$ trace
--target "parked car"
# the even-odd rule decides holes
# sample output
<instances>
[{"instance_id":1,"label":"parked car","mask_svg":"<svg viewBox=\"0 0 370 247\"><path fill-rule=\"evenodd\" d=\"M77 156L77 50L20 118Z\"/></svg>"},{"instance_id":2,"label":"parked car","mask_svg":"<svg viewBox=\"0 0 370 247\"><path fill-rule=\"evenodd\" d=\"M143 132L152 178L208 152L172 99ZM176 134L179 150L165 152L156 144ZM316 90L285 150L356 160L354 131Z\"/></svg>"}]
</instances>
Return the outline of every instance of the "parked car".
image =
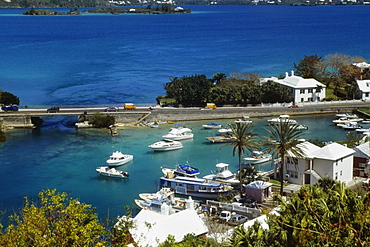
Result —
<instances>
[{"instance_id":1,"label":"parked car","mask_svg":"<svg viewBox=\"0 0 370 247\"><path fill-rule=\"evenodd\" d=\"M221 211L221 213L220 213L218 218L222 221L228 222L227 221L231 218L232 214L230 211L229 211L223 210L225 211Z\"/></svg>"},{"instance_id":2,"label":"parked car","mask_svg":"<svg viewBox=\"0 0 370 247\"><path fill-rule=\"evenodd\" d=\"M297 105L292 105L287 108L299 108L299 106Z\"/></svg>"},{"instance_id":3,"label":"parked car","mask_svg":"<svg viewBox=\"0 0 370 247\"><path fill-rule=\"evenodd\" d=\"M11 111L18 111L18 106L14 104L11 104L7 106L2 106L1 109L6 112Z\"/></svg>"},{"instance_id":4,"label":"parked car","mask_svg":"<svg viewBox=\"0 0 370 247\"><path fill-rule=\"evenodd\" d=\"M228 222L228 224L236 226L237 225L245 223L248 219L248 217L243 215L237 214L233 214L235 215L232 215Z\"/></svg>"},{"instance_id":5,"label":"parked car","mask_svg":"<svg viewBox=\"0 0 370 247\"><path fill-rule=\"evenodd\" d=\"M61 107L53 106L47 109L47 113L54 113L59 112L60 108Z\"/></svg>"},{"instance_id":6,"label":"parked car","mask_svg":"<svg viewBox=\"0 0 370 247\"><path fill-rule=\"evenodd\" d=\"M257 206L257 202L253 199L247 198L242 198L241 201L243 204L244 205L248 207L253 207L253 208Z\"/></svg>"},{"instance_id":7,"label":"parked car","mask_svg":"<svg viewBox=\"0 0 370 247\"><path fill-rule=\"evenodd\" d=\"M109 107L104 110L106 112L118 112L119 110L119 108L117 107Z\"/></svg>"}]
</instances>

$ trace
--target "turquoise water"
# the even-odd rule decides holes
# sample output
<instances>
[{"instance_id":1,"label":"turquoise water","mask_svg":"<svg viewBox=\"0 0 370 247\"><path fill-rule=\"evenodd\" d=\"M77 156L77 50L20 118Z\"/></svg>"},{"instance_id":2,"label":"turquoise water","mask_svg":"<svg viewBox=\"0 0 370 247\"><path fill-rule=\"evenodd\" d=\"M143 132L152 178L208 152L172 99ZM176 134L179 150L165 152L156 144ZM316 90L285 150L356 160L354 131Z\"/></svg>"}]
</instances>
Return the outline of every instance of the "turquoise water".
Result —
<instances>
[{"instance_id":1,"label":"turquoise water","mask_svg":"<svg viewBox=\"0 0 370 247\"><path fill-rule=\"evenodd\" d=\"M194 139L182 141L184 148L179 150L154 153L148 146L161 138L174 125L168 124L162 124L159 128L139 127L129 127L119 131L118 137L111 137L109 131L90 129L77 129L66 127L69 123L68 119L46 118L46 127L32 130L15 130L8 132L9 140L0 146L0 208L10 213L22 206L23 196L35 197L40 190L50 188L69 193L73 198L77 197L83 202L91 204L96 207L100 217L113 217L124 214L125 205L132 206L139 193L156 192L158 178L162 175L160 167L170 167L187 162L200 169L202 175L206 175L215 170L215 164L219 162L229 163L231 171L235 172L238 168L238 158L232 156L232 148L227 146L220 150L224 144L211 144L204 137L217 135L217 130L203 130L201 126L209 121L203 121L185 122L184 125L193 129ZM299 123L307 125L309 129L303 131L305 139L318 139L324 141L333 141L342 140L347 132L335 127L332 123L333 115L303 116L295 117ZM117 150L134 155L134 161L118 168L129 172L129 179L115 179L99 176L95 168L104 164L109 155ZM262 136L266 135L267 118L253 118L256 133ZM258 170L265 171L272 169L272 164L268 163L255 166ZM221 120L216 122L226 125L234 120Z\"/></svg>"}]
</instances>

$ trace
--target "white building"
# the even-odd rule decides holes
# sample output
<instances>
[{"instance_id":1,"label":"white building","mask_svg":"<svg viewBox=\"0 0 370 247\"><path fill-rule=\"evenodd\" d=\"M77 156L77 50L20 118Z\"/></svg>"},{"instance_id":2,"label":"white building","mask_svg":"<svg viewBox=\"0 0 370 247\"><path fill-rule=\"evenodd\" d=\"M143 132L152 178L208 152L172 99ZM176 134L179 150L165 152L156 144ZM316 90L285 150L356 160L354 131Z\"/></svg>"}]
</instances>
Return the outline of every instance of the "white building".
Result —
<instances>
[{"instance_id":1,"label":"white building","mask_svg":"<svg viewBox=\"0 0 370 247\"><path fill-rule=\"evenodd\" d=\"M369 101L370 99L370 80L356 80L358 86L361 93L361 99L365 101Z\"/></svg>"},{"instance_id":2,"label":"white building","mask_svg":"<svg viewBox=\"0 0 370 247\"><path fill-rule=\"evenodd\" d=\"M286 71L285 79L279 79L275 77L265 78L264 81L272 80L272 81L276 82L289 89L293 98L293 102L297 103L298 102L314 102L322 100L326 97L326 86L313 78L305 78L298 76L294 75L294 71L291 71L290 77Z\"/></svg>"},{"instance_id":3,"label":"white building","mask_svg":"<svg viewBox=\"0 0 370 247\"><path fill-rule=\"evenodd\" d=\"M337 143L331 143L321 148L309 142L304 142L300 144L305 152L305 158L301 159L293 158L287 165L286 169L283 174L285 174L285 180L291 183L300 185L309 184L311 185L318 182L320 178L328 177L347 184L353 180L353 168L354 150Z\"/></svg>"},{"instance_id":4,"label":"white building","mask_svg":"<svg viewBox=\"0 0 370 247\"><path fill-rule=\"evenodd\" d=\"M134 223L134 227L129 230L134 241L140 246L158 246L158 244L164 242L170 234L178 242L182 241L187 234L193 234L196 236L205 236L208 232L208 228L194 209L187 209L173 214L161 213L143 209L132 219Z\"/></svg>"}]
</instances>

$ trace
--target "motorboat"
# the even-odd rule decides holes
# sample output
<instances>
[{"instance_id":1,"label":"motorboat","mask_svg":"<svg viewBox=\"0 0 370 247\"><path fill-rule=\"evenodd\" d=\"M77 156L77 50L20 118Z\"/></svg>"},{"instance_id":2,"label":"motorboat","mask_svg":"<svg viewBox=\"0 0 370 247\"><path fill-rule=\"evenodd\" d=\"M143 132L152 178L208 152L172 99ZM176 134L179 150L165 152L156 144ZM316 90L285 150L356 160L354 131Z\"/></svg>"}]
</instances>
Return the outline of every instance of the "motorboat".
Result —
<instances>
[{"instance_id":1,"label":"motorboat","mask_svg":"<svg viewBox=\"0 0 370 247\"><path fill-rule=\"evenodd\" d=\"M180 126L180 124L175 124L174 123L175 127L172 127L170 130L170 132L192 132L192 129L184 126Z\"/></svg>"},{"instance_id":2,"label":"motorboat","mask_svg":"<svg viewBox=\"0 0 370 247\"><path fill-rule=\"evenodd\" d=\"M174 196L175 192L168 188L163 187L158 192L154 193L147 193L139 194L140 198L134 200L137 206L143 209L147 210L151 210L157 212L162 212L168 210L169 214L175 213L181 211L185 209L191 209L189 208L195 209L199 207L201 203L193 201L191 197L188 199L179 198ZM143 196L143 194L147 195L149 196Z\"/></svg>"},{"instance_id":3,"label":"motorboat","mask_svg":"<svg viewBox=\"0 0 370 247\"><path fill-rule=\"evenodd\" d=\"M177 165L175 169L167 168L162 168L162 171L164 175L166 175L170 173L171 171L174 175L190 177L195 177L200 174L200 173L199 169L189 165L188 163L181 165Z\"/></svg>"},{"instance_id":4,"label":"motorboat","mask_svg":"<svg viewBox=\"0 0 370 247\"><path fill-rule=\"evenodd\" d=\"M360 133L366 132L370 132L370 128L358 128L354 130L357 132L362 132Z\"/></svg>"},{"instance_id":5,"label":"motorboat","mask_svg":"<svg viewBox=\"0 0 370 247\"><path fill-rule=\"evenodd\" d=\"M361 126L360 126L356 123L346 123L348 124L343 124L341 127L345 130L354 130L362 128Z\"/></svg>"},{"instance_id":6,"label":"motorboat","mask_svg":"<svg viewBox=\"0 0 370 247\"><path fill-rule=\"evenodd\" d=\"M210 182L203 178L199 178L192 176L179 176L168 170L167 169L168 173L163 176L159 178L159 186L173 189L175 193L179 195L196 197L212 199L218 199L225 196L229 195L232 191L233 187L228 184L224 184L215 182Z\"/></svg>"},{"instance_id":7,"label":"motorboat","mask_svg":"<svg viewBox=\"0 0 370 247\"><path fill-rule=\"evenodd\" d=\"M265 153L261 151L253 151L251 156L243 158L244 162L244 163L249 164L258 164L266 162L272 160L272 155L268 153Z\"/></svg>"},{"instance_id":8,"label":"motorboat","mask_svg":"<svg viewBox=\"0 0 370 247\"><path fill-rule=\"evenodd\" d=\"M333 120L333 123L337 124L340 123L358 122L360 122L364 120L361 118L349 118L343 117L335 120Z\"/></svg>"},{"instance_id":9,"label":"motorboat","mask_svg":"<svg viewBox=\"0 0 370 247\"><path fill-rule=\"evenodd\" d=\"M116 168L111 168L108 166L104 166L96 168L96 171L101 175L109 177L120 178L125 178L129 177L129 176L128 172L121 171L114 169Z\"/></svg>"},{"instance_id":10,"label":"motorboat","mask_svg":"<svg viewBox=\"0 0 370 247\"><path fill-rule=\"evenodd\" d=\"M194 134L190 132L182 132L174 131L170 131L170 132L162 136L162 138L167 139L179 141L180 140L192 139L194 136Z\"/></svg>"},{"instance_id":11,"label":"motorboat","mask_svg":"<svg viewBox=\"0 0 370 247\"><path fill-rule=\"evenodd\" d=\"M222 127L222 125L212 122L208 123L201 126L205 129L221 129Z\"/></svg>"},{"instance_id":12,"label":"motorboat","mask_svg":"<svg viewBox=\"0 0 370 247\"><path fill-rule=\"evenodd\" d=\"M293 119L292 118L291 120L289 115L281 115L277 118L275 118L267 120L270 126L270 124L278 124L282 122L288 122L290 124L297 124L297 121Z\"/></svg>"},{"instance_id":13,"label":"motorboat","mask_svg":"<svg viewBox=\"0 0 370 247\"><path fill-rule=\"evenodd\" d=\"M183 146L181 142L167 139L163 139L163 140L156 142L148 146L150 148L154 150L155 151L166 151L175 150L183 148Z\"/></svg>"},{"instance_id":14,"label":"motorboat","mask_svg":"<svg viewBox=\"0 0 370 247\"><path fill-rule=\"evenodd\" d=\"M304 125L297 125L296 129L299 130L307 130L308 128L308 126ZM292 127L295 125L290 126Z\"/></svg>"},{"instance_id":15,"label":"motorboat","mask_svg":"<svg viewBox=\"0 0 370 247\"><path fill-rule=\"evenodd\" d=\"M213 181L221 183L225 183L233 185L239 184L240 182L236 177L236 175L232 173L229 169L229 164L223 163L217 163L216 166L217 170L214 172L210 174L203 177L205 179L208 181Z\"/></svg>"},{"instance_id":16,"label":"motorboat","mask_svg":"<svg viewBox=\"0 0 370 247\"><path fill-rule=\"evenodd\" d=\"M250 124L254 122L248 118L250 117L248 116L243 116L243 117L234 121L235 123L239 123Z\"/></svg>"},{"instance_id":17,"label":"motorboat","mask_svg":"<svg viewBox=\"0 0 370 247\"><path fill-rule=\"evenodd\" d=\"M123 165L133 160L133 155L127 154L123 154L123 153L119 151L114 151L111 156L106 161L106 162L110 167L114 167Z\"/></svg>"},{"instance_id":18,"label":"motorboat","mask_svg":"<svg viewBox=\"0 0 370 247\"><path fill-rule=\"evenodd\" d=\"M232 132L232 129L228 128L222 128L218 130L218 133L223 134L227 134Z\"/></svg>"},{"instance_id":19,"label":"motorboat","mask_svg":"<svg viewBox=\"0 0 370 247\"><path fill-rule=\"evenodd\" d=\"M359 117L355 114L352 114L347 113L343 114L336 114L336 117L339 118L343 118L352 119L357 118Z\"/></svg>"}]
</instances>

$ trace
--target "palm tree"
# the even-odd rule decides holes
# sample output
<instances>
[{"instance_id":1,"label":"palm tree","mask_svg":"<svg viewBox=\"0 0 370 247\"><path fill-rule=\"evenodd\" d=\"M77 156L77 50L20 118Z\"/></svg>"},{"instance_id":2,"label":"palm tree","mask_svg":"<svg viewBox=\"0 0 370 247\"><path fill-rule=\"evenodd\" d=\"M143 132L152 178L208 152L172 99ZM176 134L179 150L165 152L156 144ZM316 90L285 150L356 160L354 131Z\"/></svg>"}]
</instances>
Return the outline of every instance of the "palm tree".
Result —
<instances>
[{"instance_id":1,"label":"palm tree","mask_svg":"<svg viewBox=\"0 0 370 247\"><path fill-rule=\"evenodd\" d=\"M246 123L236 122L238 123L233 124L229 124L228 126L231 130L230 134L232 135L232 142L225 145L221 147L221 149L226 146L231 145L233 146L233 155L234 157L236 153L238 153L239 163L239 172L240 173L242 165L242 160L243 154L247 149L251 154L254 150L259 149L259 147L257 141L256 142L257 135L253 134L253 125ZM240 188L240 194L242 197L242 178L239 174Z\"/></svg>"},{"instance_id":2,"label":"palm tree","mask_svg":"<svg viewBox=\"0 0 370 247\"><path fill-rule=\"evenodd\" d=\"M271 125L269 130L267 129L269 136L265 137L265 141L264 145L266 148L266 152L272 152L273 156L280 158L280 166L279 170L280 180L280 195L284 195L283 194L284 168L286 165L288 157L295 158L302 158L305 156L304 147L298 144L302 143L304 141L298 139L304 134L299 130L297 129L298 125L296 124L292 125L289 120L285 120L277 124Z\"/></svg>"}]
</instances>

